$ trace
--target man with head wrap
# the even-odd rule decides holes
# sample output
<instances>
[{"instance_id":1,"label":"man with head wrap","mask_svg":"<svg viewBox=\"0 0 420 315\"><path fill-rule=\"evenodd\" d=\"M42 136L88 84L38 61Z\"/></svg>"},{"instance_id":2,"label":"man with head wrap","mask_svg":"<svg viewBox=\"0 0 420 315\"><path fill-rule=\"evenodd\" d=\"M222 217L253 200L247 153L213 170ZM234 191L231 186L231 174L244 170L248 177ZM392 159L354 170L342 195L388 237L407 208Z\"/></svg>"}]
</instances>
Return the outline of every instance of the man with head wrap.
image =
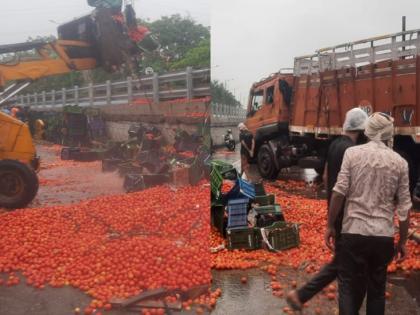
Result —
<instances>
[{"instance_id":1,"label":"man with head wrap","mask_svg":"<svg viewBox=\"0 0 420 315\"><path fill-rule=\"evenodd\" d=\"M343 135L335 139L329 146L325 168L324 176L324 180L327 190L327 197L328 203L339 172L342 164L344 154L347 149L357 144L361 137L365 128L365 124L368 117L365 111L359 108L353 108L346 113L346 117L343 126ZM302 309L302 305L308 301L329 284L337 278L337 261L335 255L333 260L327 264L308 282L302 287L297 290L290 291L287 296L287 302L293 309L298 310ZM340 234L343 215L343 208L335 221L336 235L336 240L338 240ZM336 247L336 252L339 250Z\"/></svg>"},{"instance_id":2,"label":"man with head wrap","mask_svg":"<svg viewBox=\"0 0 420 315\"><path fill-rule=\"evenodd\" d=\"M325 234L325 242L329 248L333 249L333 240L336 233L334 223L345 201L345 208L340 241L340 250L337 256L338 262L339 304L340 315L357 314L367 292L366 314L384 315L385 307L385 291L387 267L396 253L397 262L403 260L406 255L405 243L407 239L409 218L409 212L412 206L409 190L408 164L400 155L392 150L393 132L393 118L383 113L374 113L367 121L365 132L369 142L366 144L349 148L345 153L341 169L334 187L330 202L327 230ZM394 252L394 217L396 211L399 221L399 242Z\"/></svg>"}]
</instances>

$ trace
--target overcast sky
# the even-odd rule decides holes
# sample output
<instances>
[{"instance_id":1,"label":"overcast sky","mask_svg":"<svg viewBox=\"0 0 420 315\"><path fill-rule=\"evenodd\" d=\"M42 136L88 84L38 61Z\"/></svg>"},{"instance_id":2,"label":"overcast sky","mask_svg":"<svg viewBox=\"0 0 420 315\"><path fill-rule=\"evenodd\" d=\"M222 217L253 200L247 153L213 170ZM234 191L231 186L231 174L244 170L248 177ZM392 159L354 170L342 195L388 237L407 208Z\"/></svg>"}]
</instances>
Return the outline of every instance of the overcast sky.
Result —
<instances>
[{"instance_id":1,"label":"overcast sky","mask_svg":"<svg viewBox=\"0 0 420 315\"><path fill-rule=\"evenodd\" d=\"M18 43L26 40L30 37L42 36L56 34L57 23L61 23L69 21L75 17L79 17L90 13L94 9L87 5L87 0L20 0L16 1L12 0L0 0L0 45L5 44ZM135 5L137 16L143 18L158 19L162 16L178 13L182 15L189 15L198 22L207 26L210 24L210 0L135 0Z\"/></svg>"},{"instance_id":2,"label":"overcast sky","mask_svg":"<svg viewBox=\"0 0 420 315\"><path fill-rule=\"evenodd\" d=\"M212 78L226 83L227 87L239 97L246 100L252 83L282 68L292 67L295 56L310 54L320 48L374 36L401 31L401 16L407 15L407 29L420 29L420 0L354 0L350 1L332 0L212 0L211 24L212 30Z\"/></svg>"}]
</instances>

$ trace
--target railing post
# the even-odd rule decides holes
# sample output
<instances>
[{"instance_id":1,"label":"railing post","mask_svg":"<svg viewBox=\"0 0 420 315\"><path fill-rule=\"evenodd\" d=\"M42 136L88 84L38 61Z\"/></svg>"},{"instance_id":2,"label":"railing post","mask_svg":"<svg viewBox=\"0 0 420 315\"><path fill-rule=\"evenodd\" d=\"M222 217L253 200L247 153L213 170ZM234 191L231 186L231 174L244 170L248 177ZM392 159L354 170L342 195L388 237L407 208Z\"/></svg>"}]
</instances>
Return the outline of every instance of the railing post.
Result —
<instances>
[{"instance_id":1,"label":"railing post","mask_svg":"<svg viewBox=\"0 0 420 315\"><path fill-rule=\"evenodd\" d=\"M396 46L396 38L394 35L392 38L391 48L391 52L392 60L397 60L398 58L398 50Z\"/></svg>"},{"instance_id":2,"label":"railing post","mask_svg":"<svg viewBox=\"0 0 420 315\"><path fill-rule=\"evenodd\" d=\"M66 106L66 88L62 88L62 105L65 106Z\"/></svg>"},{"instance_id":3,"label":"railing post","mask_svg":"<svg viewBox=\"0 0 420 315\"><path fill-rule=\"evenodd\" d=\"M89 105L92 106L93 106L94 100L94 94L93 85L94 84L90 83L89 82L88 89Z\"/></svg>"},{"instance_id":4,"label":"railing post","mask_svg":"<svg viewBox=\"0 0 420 315\"><path fill-rule=\"evenodd\" d=\"M192 99L193 97L193 84L192 71L192 67L187 67L186 72L186 81L187 95L187 99Z\"/></svg>"},{"instance_id":5,"label":"railing post","mask_svg":"<svg viewBox=\"0 0 420 315\"><path fill-rule=\"evenodd\" d=\"M20 97L20 104L22 104L23 106L24 102L24 96L22 95L18 96Z\"/></svg>"},{"instance_id":6,"label":"railing post","mask_svg":"<svg viewBox=\"0 0 420 315\"><path fill-rule=\"evenodd\" d=\"M127 78L127 98L128 104L130 104L131 106L133 99L133 86L132 77L130 76L128 77Z\"/></svg>"},{"instance_id":7,"label":"railing post","mask_svg":"<svg viewBox=\"0 0 420 315\"><path fill-rule=\"evenodd\" d=\"M42 91L42 105L46 105L46 92L44 91Z\"/></svg>"},{"instance_id":8,"label":"railing post","mask_svg":"<svg viewBox=\"0 0 420 315\"><path fill-rule=\"evenodd\" d=\"M75 105L79 105L79 88L76 84L76 86L74 86L74 99Z\"/></svg>"},{"instance_id":9,"label":"railing post","mask_svg":"<svg viewBox=\"0 0 420 315\"><path fill-rule=\"evenodd\" d=\"M111 82L112 81L108 80L106 82L106 101L107 105L111 105Z\"/></svg>"},{"instance_id":10,"label":"railing post","mask_svg":"<svg viewBox=\"0 0 420 315\"><path fill-rule=\"evenodd\" d=\"M51 92L51 103L54 107L55 104L56 98L56 92L57 91L53 90Z\"/></svg>"},{"instance_id":11,"label":"railing post","mask_svg":"<svg viewBox=\"0 0 420 315\"><path fill-rule=\"evenodd\" d=\"M38 104L38 94L36 91L34 94L34 105L37 106Z\"/></svg>"},{"instance_id":12,"label":"railing post","mask_svg":"<svg viewBox=\"0 0 420 315\"><path fill-rule=\"evenodd\" d=\"M157 104L160 100L159 93L159 77L157 73L154 73L153 76L153 102Z\"/></svg>"}]
</instances>

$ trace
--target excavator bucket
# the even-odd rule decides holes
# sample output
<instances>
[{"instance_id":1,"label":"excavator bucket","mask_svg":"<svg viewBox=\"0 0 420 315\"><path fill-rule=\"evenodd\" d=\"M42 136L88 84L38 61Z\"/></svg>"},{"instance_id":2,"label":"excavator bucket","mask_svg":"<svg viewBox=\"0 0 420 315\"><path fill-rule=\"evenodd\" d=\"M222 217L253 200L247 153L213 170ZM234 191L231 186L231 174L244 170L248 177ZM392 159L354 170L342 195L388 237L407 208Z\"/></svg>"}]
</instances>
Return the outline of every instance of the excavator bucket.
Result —
<instances>
[{"instance_id":1,"label":"excavator bucket","mask_svg":"<svg viewBox=\"0 0 420 315\"><path fill-rule=\"evenodd\" d=\"M135 70L138 64L137 60L144 51L150 52L158 48L159 46L149 30L143 26L137 26L136 16L134 10L131 5L127 5L123 14L121 11L121 1L111 0L102 1L98 0L92 0L88 3L96 8L92 14L77 19L59 26L58 31L59 39L66 40L80 40L88 42L94 49L98 64L108 72L112 72L124 66L129 69Z\"/></svg>"}]
</instances>

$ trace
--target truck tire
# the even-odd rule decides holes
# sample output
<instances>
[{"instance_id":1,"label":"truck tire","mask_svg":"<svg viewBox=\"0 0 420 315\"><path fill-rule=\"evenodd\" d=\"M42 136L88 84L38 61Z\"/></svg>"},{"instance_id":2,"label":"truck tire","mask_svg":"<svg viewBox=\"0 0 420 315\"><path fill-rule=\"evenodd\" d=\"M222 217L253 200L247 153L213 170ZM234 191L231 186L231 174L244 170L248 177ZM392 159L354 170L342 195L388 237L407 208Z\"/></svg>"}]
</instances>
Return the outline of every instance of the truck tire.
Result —
<instances>
[{"instance_id":1,"label":"truck tire","mask_svg":"<svg viewBox=\"0 0 420 315\"><path fill-rule=\"evenodd\" d=\"M2 160L0 163L0 207L3 207L7 209L11 209L22 208L28 205L34 198L38 190L39 186L38 178L34 170L33 170L27 165L15 160Z\"/></svg>"},{"instance_id":2,"label":"truck tire","mask_svg":"<svg viewBox=\"0 0 420 315\"><path fill-rule=\"evenodd\" d=\"M257 158L258 167L260 174L264 179L268 179L272 180L277 178L279 171L276 166L274 158L274 154L271 149L266 143L259 148Z\"/></svg>"},{"instance_id":3,"label":"truck tire","mask_svg":"<svg viewBox=\"0 0 420 315\"><path fill-rule=\"evenodd\" d=\"M410 188L410 193L412 194L416 185L418 177L418 171L417 166L412 157L410 154L404 151L400 150L396 150L397 154L398 153L407 161L409 170L409 181L410 185L409 190Z\"/></svg>"}]
</instances>

